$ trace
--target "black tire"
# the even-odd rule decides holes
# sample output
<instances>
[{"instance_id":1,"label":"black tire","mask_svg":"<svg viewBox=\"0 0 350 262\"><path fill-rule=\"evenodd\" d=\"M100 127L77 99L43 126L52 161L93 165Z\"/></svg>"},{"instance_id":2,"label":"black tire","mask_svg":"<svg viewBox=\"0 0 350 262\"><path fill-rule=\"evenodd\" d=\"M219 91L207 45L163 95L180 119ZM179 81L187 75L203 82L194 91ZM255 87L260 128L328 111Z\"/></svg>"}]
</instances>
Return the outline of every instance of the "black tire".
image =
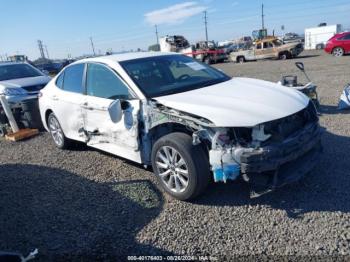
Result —
<instances>
[{"instance_id":1,"label":"black tire","mask_svg":"<svg viewBox=\"0 0 350 262\"><path fill-rule=\"evenodd\" d=\"M242 64L246 61L244 57L242 56L241 56L237 58L237 62L241 64Z\"/></svg>"},{"instance_id":2,"label":"black tire","mask_svg":"<svg viewBox=\"0 0 350 262\"><path fill-rule=\"evenodd\" d=\"M324 45L322 44L317 44L316 46L316 50L320 50L324 49Z\"/></svg>"},{"instance_id":3,"label":"black tire","mask_svg":"<svg viewBox=\"0 0 350 262\"><path fill-rule=\"evenodd\" d=\"M289 57L288 53L282 53L279 55L279 59L281 60L285 60L289 58Z\"/></svg>"},{"instance_id":4,"label":"black tire","mask_svg":"<svg viewBox=\"0 0 350 262\"><path fill-rule=\"evenodd\" d=\"M189 200L194 198L204 191L210 180L210 169L208 157L201 145L193 146L191 136L184 133L175 132L164 136L157 140L152 149L152 165L154 173L156 174L163 189L171 196L179 200ZM164 178L162 179L160 175L160 167L156 163L159 158L158 156L163 148L173 148L185 162L188 173L187 187L186 185L183 192L175 192L165 184ZM175 184L175 182L171 184Z\"/></svg>"},{"instance_id":5,"label":"black tire","mask_svg":"<svg viewBox=\"0 0 350 262\"><path fill-rule=\"evenodd\" d=\"M0 125L0 137L4 137L7 133L7 129L6 126L2 125Z\"/></svg>"},{"instance_id":6,"label":"black tire","mask_svg":"<svg viewBox=\"0 0 350 262\"><path fill-rule=\"evenodd\" d=\"M50 133L56 146L61 149L67 149L71 147L72 141L65 136L60 124L56 116L51 112L48 117L47 121L47 125ZM60 142L58 142L54 135L54 130L53 126L51 126L52 121L56 121L57 125L56 128L60 130L61 134L61 138ZM58 130L57 131L58 133Z\"/></svg>"},{"instance_id":7,"label":"black tire","mask_svg":"<svg viewBox=\"0 0 350 262\"><path fill-rule=\"evenodd\" d=\"M210 56L206 56L203 61L204 63L210 65L212 62L210 58Z\"/></svg>"}]
</instances>

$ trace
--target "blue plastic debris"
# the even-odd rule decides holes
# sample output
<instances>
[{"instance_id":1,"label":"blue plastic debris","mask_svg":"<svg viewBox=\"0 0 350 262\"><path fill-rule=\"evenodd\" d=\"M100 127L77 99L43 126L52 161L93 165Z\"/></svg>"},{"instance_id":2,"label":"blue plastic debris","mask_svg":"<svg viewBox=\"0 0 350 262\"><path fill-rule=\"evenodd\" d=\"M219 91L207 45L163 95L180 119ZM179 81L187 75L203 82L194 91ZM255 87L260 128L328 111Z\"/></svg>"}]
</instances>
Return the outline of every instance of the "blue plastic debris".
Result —
<instances>
[{"instance_id":1,"label":"blue plastic debris","mask_svg":"<svg viewBox=\"0 0 350 262\"><path fill-rule=\"evenodd\" d=\"M217 182L225 182L225 184L227 180L234 180L239 176L240 172L240 166L237 164L225 164L221 166L220 165L216 166L213 166L214 181Z\"/></svg>"}]
</instances>

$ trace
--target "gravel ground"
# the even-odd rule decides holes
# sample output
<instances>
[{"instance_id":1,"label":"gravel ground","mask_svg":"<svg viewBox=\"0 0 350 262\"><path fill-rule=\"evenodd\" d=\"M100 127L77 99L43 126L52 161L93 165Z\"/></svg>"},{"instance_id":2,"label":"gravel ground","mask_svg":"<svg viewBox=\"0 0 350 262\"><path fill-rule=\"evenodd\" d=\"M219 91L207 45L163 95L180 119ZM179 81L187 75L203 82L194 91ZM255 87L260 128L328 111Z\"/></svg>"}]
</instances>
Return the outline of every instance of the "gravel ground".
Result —
<instances>
[{"instance_id":1,"label":"gravel ground","mask_svg":"<svg viewBox=\"0 0 350 262\"><path fill-rule=\"evenodd\" d=\"M241 182L211 185L203 196L191 203L176 201L162 194L157 188L157 183L153 174L139 166L107 154L81 146L69 151L56 150L47 132L26 141L15 143L0 140L0 250L20 251L25 254L35 248L39 249L38 261L57 260L113 260L117 257L128 255L210 255L222 259L232 260L232 256L268 256L275 259L296 257L301 258L308 257L345 260L350 258L350 118L347 112L338 112L336 106L341 92L345 84L350 81L350 56L334 58L321 52L306 52L298 59L283 61L262 61L243 64L224 63L216 66L233 76L248 76L277 82L283 74L292 74L297 72L294 61L303 61L311 79L317 84L322 106L320 121L325 130L323 137L324 152L321 160L315 171L296 184L287 186L275 192L253 200L249 199L249 187Z\"/></svg>"}]
</instances>

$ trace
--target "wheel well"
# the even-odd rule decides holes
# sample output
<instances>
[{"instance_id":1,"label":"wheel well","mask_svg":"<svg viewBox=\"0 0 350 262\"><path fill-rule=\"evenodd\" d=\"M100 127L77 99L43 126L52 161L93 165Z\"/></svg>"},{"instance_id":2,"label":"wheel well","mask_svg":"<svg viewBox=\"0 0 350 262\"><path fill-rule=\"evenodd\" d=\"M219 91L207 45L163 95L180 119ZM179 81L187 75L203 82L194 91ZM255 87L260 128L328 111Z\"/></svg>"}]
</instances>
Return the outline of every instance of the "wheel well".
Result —
<instances>
[{"instance_id":1,"label":"wheel well","mask_svg":"<svg viewBox=\"0 0 350 262\"><path fill-rule=\"evenodd\" d=\"M237 62L239 62L239 59L242 58L245 60L245 57L241 55L242 56L238 56L236 59Z\"/></svg>"},{"instance_id":2,"label":"wheel well","mask_svg":"<svg viewBox=\"0 0 350 262\"><path fill-rule=\"evenodd\" d=\"M194 132L184 125L176 123L165 123L154 127L150 130L148 134L152 139L153 143L152 144L153 147L154 142L163 136L173 132L180 132L185 133L189 135L193 135L191 134Z\"/></svg>"},{"instance_id":3,"label":"wheel well","mask_svg":"<svg viewBox=\"0 0 350 262\"><path fill-rule=\"evenodd\" d=\"M45 121L47 126L48 120L49 115L53 112L51 109L50 109L48 109L45 113Z\"/></svg>"},{"instance_id":4,"label":"wheel well","mask_svg":"<svg viewBox=\"0 0 350 262\"><path fill-rule=\"evenodd\" d=\"M341 48L344 52L344 48L340 46L335 46L334 48L333 46L332 52L337 48Z\"/></svg>"},{"instance_id":5,"label":"wheel well","mask_svg":"<svg viewBox=\"0 0 350 262\"><path fill-rule=\"evenodd\" d=\"M288 56L289 53L290 55L290 52L285 50L286 51L281 51L279 54L280 57L281 55L286 54Z\"/></svg>"},{"instance_id":6,"label":"wheel well","mask_svg":"<svg viewBox=\"0 0 350 262\"><path fill-rule=\"evenodd\" d=\"M176 123L165 123L154 127L150 129L148 133L142 136L142 142L141 140L142 148L142 156L143 162L147 165L151 165L151 155L153 146L158 139L170 133L177 132L179 132L187 134L191 136L192 136L193 131L184 125Z\"/></svg>"}]
</instances>

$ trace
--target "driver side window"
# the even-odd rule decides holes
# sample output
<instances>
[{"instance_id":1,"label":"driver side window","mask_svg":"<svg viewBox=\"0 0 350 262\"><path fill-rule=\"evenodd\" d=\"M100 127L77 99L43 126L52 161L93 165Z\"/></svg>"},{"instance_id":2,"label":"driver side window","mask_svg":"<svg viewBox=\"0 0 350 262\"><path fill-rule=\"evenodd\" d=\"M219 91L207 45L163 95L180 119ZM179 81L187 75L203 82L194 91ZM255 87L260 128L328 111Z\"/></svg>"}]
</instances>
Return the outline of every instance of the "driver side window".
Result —
<instances>
[{"instance_id":1,"label":"driver side window","mask_svg":"<svg viewBox=\"0 0 350 262\"><path fill-rule=\"evenodd\" d=\"M87 95L92 96L109 99L129 99L133 98L129 91L128 87L121 81L118 76L105 66L98 64L94 64L90 63L92 64L88 64L86 82L86 89Z\"/></svg>"}]
</instances>

